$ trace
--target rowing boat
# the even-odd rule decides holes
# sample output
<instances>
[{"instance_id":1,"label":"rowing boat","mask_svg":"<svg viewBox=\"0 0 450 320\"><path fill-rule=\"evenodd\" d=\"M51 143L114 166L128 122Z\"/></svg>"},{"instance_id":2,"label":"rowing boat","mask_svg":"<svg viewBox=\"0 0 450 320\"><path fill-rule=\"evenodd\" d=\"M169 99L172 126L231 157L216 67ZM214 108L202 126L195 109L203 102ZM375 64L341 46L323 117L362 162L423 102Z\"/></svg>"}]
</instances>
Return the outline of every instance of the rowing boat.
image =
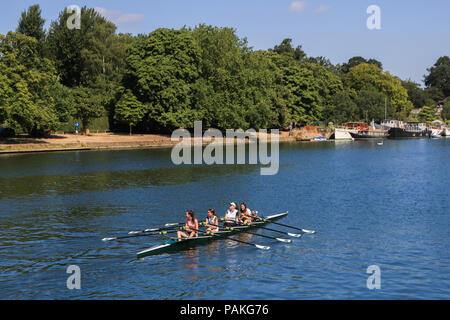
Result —
<instances>
[{"instance_id":1,"label":"rowing boat","mask_svg":"<svg viewBox=\"0 0 450 320\"><path fill-rule=\"evenodd\" d=\"M258 221L253 222L249 225L236 226L229 230L218 231L212 235L204 235L198 236L194 238L184 238L179 240L176 238L170 238L165 244L157 245L137 253L137 258L140 259L149 256L172 252L186 249L192 247L210 242L210 241L231 236L248 230L264 226L270 223L285 217L288 215L288 212L272 215Z\"/></svg>"}]
</instances>

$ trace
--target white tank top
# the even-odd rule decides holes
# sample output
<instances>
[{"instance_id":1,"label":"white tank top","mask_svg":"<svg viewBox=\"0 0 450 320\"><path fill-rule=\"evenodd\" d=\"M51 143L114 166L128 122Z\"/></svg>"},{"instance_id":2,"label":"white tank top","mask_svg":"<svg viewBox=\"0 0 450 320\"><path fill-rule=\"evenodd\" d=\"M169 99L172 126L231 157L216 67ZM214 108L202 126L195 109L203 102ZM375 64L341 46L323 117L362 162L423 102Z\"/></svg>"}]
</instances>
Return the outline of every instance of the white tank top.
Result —
<instances>
[{"instance_id":1,"label":"white tank top","mask_svg":"<svg viewBox=\"0 0 450 320\"><path fill-rule=\"evenodd\" d=\"M233 221L237 221L237 215L238 211L236 210L235 210L232 212L229 211L231 210L228 210L226 216L227 216L227 220Z\"/></svg>"}]
</instances>

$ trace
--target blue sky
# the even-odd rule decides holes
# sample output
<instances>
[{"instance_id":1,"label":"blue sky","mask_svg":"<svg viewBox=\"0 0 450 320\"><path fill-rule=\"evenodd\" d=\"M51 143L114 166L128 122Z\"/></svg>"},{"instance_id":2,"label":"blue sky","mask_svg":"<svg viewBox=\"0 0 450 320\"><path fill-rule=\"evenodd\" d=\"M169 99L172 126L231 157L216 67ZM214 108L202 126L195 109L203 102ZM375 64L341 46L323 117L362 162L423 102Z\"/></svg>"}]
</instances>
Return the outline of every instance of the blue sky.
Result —
<instances>
[{"instance_id":1,"label":"blue sky","mask_svg":"<svg viewBox=\"0 0 450 320\"><path fill-rule=\"evenodd\" d=\"M236 28L239 36L247 38L250 45L257 49L271 48L285 38L292 38L295 45L300 44L309 56L325 56L335 63L341 63L356 55L380 60L386 70L404 79L410 79L421 83L427 68L434 64L438 57L450 54L450 0L419 1L393 0L307 0L303 1L281 0L229 0L225 1L209 0L167 0L163 1L147 0L108 0L86 1L15 0L3 2L0 14L0 33L4 34L10 30L15 29L21 12L30 5L39 3L48 24L57 17L59 12L68 5L75 5L102 8L101 12L117 24L119 32L136 34L141 33L148 33L159 27L179 28L185 25L192 26L202 23ZM368 30L366 26L367 17L366 8L373 3L381 8L381 30Z\"/></svg>"}]
</instances>

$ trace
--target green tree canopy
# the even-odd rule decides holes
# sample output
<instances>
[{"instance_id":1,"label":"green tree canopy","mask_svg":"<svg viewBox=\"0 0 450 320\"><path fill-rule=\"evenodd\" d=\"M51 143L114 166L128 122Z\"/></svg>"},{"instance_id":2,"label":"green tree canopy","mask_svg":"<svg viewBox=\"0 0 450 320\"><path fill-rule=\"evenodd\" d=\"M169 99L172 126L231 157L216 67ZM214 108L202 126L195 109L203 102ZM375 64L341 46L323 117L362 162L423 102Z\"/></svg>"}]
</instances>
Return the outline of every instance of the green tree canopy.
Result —
<instances>
[{"instance_id":1,"label":"green tree canopy","mask_svg":"<svg viewBox=\"0 0 450 320\"><path fill-rule=\"evenodd\" d=\"M434 87L440 89L445 97L450 96L450 57L446 56L441 56L431 68L427 69L429 73L425 78L425 85L429 88Z\"/></svg>"},{"instance_id":2,"label":"green tree canopy","mask_svg":"<svg viewBox=\"0 0 450 320\"><path fill-rule=\"evenodd\" d=\"M374 59L370 59L366 60L366 59L360 56L356 56L351 58L350 58L347 63L344 63L341 68L342 73L347 73L351 70L350 69L363 63L370 64L377 66L378 68L383 69L382 64L381 62Z\"/></svg>"},{"instance_id":3,"label":"green tree canopy","mask_svg":"<svg viewBox=\"0 0 450 320\"><path fill-rule=\"evenodd\" d=\"M435 109L432 107L428 106L424 106L418 116L419 121L428 122L430 122L434 120L435 118Z\"/></svg>"},{"instance_id":4,"label":"green tree canopy","mask_svg":"<svg viewBox=\"0 0 450 320\"><path fill-rule=\"evenodd\" d=\"M432 100L424 89L420 88L420 84L414 82L410 80L406 80L408 81L402 81L403 88L404 87L407 91L409 100L413 103L415 109L416 108L421 108L426 105L433 105L435 102Z\"/></svg>"},{"instance_id":5,"label":"green tree canopy","mask_svg":"<svg viewBox=\"0 0 450 320\"><path fill-rule=\"evenodd\" d=\"M442 113L442 119L444 119L446 121L450 120L450 99L446 99L448 100L444 103Z\"/></svg>"},{"instance_id":6,"label":"green tree canopy","mask_svg":"<svg viewBox=\"0 0 450 320\"><path fill-rule=\"evenodd\" d=\"M354 121L359 121L360 119L357 105L356 104L346 91L339 91L334 95L332 96L327 105L325 109L323 118L327 123L332 122L338 124Z\"/></svg>"},{"instance_id":7,"label":"green tree canopy","mask_svg":"<svg viewBox=\"0 0 450 320\"><path fill-rule=\"evenodd\" d=\"M2 72L0 79L0 117L18 131L24 131L34 136L41 136L51 129L57 129L59 116L63 117L62 110L71 108L64 101L55 96L55 89L59 86L55 68L50 60L41 57L37 40L20 33L9 32L6 36L0 34L0 68Z\"/></svg>"},{"instance_id":8,"label":"green tree canopy","mask_svg":"<svg viewBox=\"0 0 450 320\"><path fill-rule=\"evenodd\" d=\"M92 76L86 68L86 52L83 50L90 50L93 36L96 32L99 25L109 23L93 9L81 8L81 30L67 28L67 21L71 14L65 10L60 13L58 20L52 21L49 32L48 39L48 43L52 58L56 66L61 79L61 83L69 87L74 87L80 85L86 85Z\"/></svg>"},{"instance_id":9,"label":"green tree canopy","mask_svg":"<svg viewBox=\"0 0 450 320\"><path fill-rule=\"evenodd\" d=\"M397 78L392 76L389 72L385 72L377 66L373 64L362 63L350 69L348 73L344 77L344 83L351 97L356 98L360 90L370 85L372 86L388 97L388 104L392 110L392 116L401 119L406 119L409 113L413 108L413 104L408 99L408 94L406 89L402 85L401 81Z\"/></svg>"},{"instance_id":10,"label":"green tree canopy","mask_svg":"<svg viewBox=\"0 0 450 320\"><path fill-rule=\"evenodd\" d=\"M121 121L126 123L129 127L130 131L130 136L132 133L132 127L139 123L142 119L146 113L146 108L134 95L131 90L127 89L120 99L117 103L115 110L115 120Z\"/></svg>"},{"instance_id":11,"label":"green tree canopy","mask_svg":"<svg viewBox=\"0 0 450 320\"><path fill-rule=\"evenodd\" d=\"M373 119L378 122L385 118L385 104L387 97L386 95L372 85L369 84L365 87L361 89L355 99L356 104L358 108L359 119L369 123Z\"/></svg>"},{"instance_id":12,"label":"green tree canopy","mask_svg":"<svg viewBox=\"0 0 450 320\"><path fill-rule=\"evenodd\" d=\"M92 119L99 118L104 114L105 110L103 106L104 102L101 95L93 88L80 86L73 89L72 91L75 103L74 117L81 120L83 129L85 132L89 127L89 125Z\"/></svg>"},{"instance_id":13,"label":"green tree canopy","mask_svg":"<svg viewBox=\"0 0 450 320\"><path fill-rule=\"evenodd\" d=\"M276 45L272 50L279 54L284 54L289 56L293 58L298 61L302 61L302 60L306 59L307 55L306 54L303 50L301 45L299 45L294 49L292 45L292 39L288 38L286 38L279 44L281 45Z\"/></svg>"},{"instance_id":14,"label":"green tree canopy","mask_svg":"<svg viewBox=\"0 0 450 320\"><path fill-rule=\"evenodd\" d=\"M167 130L179 127L192 128L195 120L202 118L200 111L192 107L193 95L193 86L199 76L198 72L200 61L200 51L190 31L184 28L179 30L163 29L156 30L148 35L140 35L129 50L127 58L129 69L124 82L125 88L132 89L137 98L144 104L148 105L149 112L147 116L148 129Z\"/></svg>"},{"instance_id":15,"label":"green tree canopy","mask_svg":"<svg viewBox=\"0 0 450 320\"><path fill-rule=\"evenodd\" d=\"M28 36L35 38L39 42L44 41L46 34L44 28L45 20L41 16L41 10L39 5L31 5L27 11L23 11L20 18L17 29L16 31Z\"/></svg>"}]
</instances>

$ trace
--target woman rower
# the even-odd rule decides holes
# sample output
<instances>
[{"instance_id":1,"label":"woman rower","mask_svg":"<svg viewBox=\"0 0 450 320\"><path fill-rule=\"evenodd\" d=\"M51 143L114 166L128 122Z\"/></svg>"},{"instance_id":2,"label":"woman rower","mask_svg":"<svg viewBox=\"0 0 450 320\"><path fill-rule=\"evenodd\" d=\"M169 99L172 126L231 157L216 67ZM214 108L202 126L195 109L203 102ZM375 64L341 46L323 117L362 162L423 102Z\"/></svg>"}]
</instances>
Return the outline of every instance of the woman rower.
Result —
<instances>
[{"instance_id":1,"label":"woman rower","mask_svg":"<svg viewBox=\"0 0 450 320\"><path fill-rule=\"evenodd\" d=\"M243 201L239 207L239 218L243 223L252 222L252 220L251 216L252 212L250 210L244 202Z\"/></svg>"},{"instance_id":2,"label":"woman rower","mask_svg":"<svg viewBox=\"0 0 450 320\"><path fill-rule=\"evenodd\" d=\"M225 217L225 221L224 225L227 226L233 226L241 222L238 211L236 210L237 206L235 202L232 202L231 201L229 210L227 210Z\"/></svg>"},{"instance_id":3,"label":"woman rower","mask_svg":"<svg viewBox=\"0 0 450 320\"><path fill-rule=\"evenodd\" d=\"M190 210L186 211L186 220L185 227L186 232L182 231L178 231L177 234L178 239L185 238L192 238L196 237L198 232L199 226L198 221L195 217L195 214L193 210Z\"/></svg>"},{"instance_id":4,"label":"woman rower","mask_svg":"<svg viewBox=\"0 0 450 320\"><path fill-rule=\"evenodd\" d=\"M208 215L206 219L206 224L208 233L209 232L214 232L212 233L219 231L219 226L218 228L219 223L217 215L214 209L209 209L208 211Z\"/></svg>"}]
</instances>

